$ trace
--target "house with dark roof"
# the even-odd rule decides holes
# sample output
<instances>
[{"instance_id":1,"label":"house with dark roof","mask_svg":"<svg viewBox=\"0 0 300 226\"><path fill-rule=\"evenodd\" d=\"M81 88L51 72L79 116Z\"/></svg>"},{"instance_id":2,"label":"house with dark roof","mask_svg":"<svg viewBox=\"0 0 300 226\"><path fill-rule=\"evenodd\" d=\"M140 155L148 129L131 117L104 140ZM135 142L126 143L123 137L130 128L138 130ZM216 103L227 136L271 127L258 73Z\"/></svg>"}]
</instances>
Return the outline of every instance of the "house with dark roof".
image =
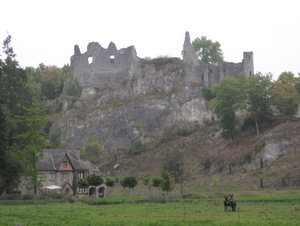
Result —
<instances>
[{"instance_id":1,"label":"house with dark roof","mask_svg":"<svg viewBox=\"0 0 300 226\"><path fill-rule=\"evenodd\" d=\"M57 149L44 149L43 154L39 161L37 165L39 171L39 175L43 177L42 183L42 187L39 191L39 193L44 192L42 188L54 185L61 187L63 192L70 195L74 194L73 190L74 182L79 179L84 178L93 173L98 174L103 178L103 175L99 169L91 162L80 158L80 149L73 150ZM77 188L77 194L87 194L90 196L102 197L106 197L107 191L105 184L96 188L92 187L85 189ZM19 188L21 192L27 194L33 193L33 188L25 183L21 184L25 184Z\"/></svg>"}]
</instances>

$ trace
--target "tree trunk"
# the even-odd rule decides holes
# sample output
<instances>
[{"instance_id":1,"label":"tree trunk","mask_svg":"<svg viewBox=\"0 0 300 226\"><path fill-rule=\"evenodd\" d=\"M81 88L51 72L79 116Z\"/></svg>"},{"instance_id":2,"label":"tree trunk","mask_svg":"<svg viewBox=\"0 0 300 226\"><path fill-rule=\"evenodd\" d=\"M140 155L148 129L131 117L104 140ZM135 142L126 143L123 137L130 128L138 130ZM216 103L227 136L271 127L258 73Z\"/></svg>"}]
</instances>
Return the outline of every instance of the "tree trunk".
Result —
<instances>
[{"instance_id":1,"label":"tree trunk","mask_svg":"<svg viewBox=\"0 0 300 226\"><path fill-rule=\"evenodd\" d=\"M256 119L255 122L256 128L257 136L259 136L259 132L258 123Z\"/></svg>"}]
</instances>

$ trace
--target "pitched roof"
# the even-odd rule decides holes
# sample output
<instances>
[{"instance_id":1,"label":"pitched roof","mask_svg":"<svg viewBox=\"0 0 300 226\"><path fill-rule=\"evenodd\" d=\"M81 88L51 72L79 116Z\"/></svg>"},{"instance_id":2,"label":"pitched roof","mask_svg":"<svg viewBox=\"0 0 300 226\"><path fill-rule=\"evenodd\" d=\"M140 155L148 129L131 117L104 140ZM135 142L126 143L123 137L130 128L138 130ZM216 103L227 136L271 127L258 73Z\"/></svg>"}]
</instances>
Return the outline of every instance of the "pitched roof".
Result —
<instances>
[{"instance_id":1,"label":"pitched roof","mask_svg":"<svg viewBox=\"0 0 300 226\"><path fill-rule=\"evenodd\" d=\"M71 164L76 171L81 170L85 171L88 170L90 174L95 173L102 175L101 171L92 163L86 160L82 160L80 159L76 156L76 152L75 150L55 149L43 149L43 155L37 165L39 170L42 171L57 171L59 167L63 161L70 161Z\"/></svg>"}]
</instances>

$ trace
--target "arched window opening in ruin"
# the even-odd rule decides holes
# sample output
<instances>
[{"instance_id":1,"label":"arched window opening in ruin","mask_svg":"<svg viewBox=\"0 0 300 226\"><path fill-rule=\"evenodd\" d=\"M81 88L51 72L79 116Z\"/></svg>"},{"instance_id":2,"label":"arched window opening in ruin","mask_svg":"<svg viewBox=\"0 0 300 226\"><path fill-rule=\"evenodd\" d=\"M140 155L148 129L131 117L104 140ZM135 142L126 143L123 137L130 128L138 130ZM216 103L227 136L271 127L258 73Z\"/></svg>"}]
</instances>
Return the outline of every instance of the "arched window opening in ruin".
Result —
<instances>
[{"instance_id":1,"label":"arched window opening in ruin","mask_svg":"<svg viewBox=\"0 0 300 226\"><path fill-rule=\"evenodd\" d=\"M114 63L115 57L114 55L111 55L110 58L111 63Z\"/></svg>"},{"instance_id":2,"label":"arched window opening in ruin","mask_svg":"<svg viewBox=\"0 0 300 226\"><path fill-rule=\"evenodd\" d=\"M252 75L252 72L250 70L249 75Z\"/></svg>"},{"instance_id":3,"label":"arched window opening in ruin","mask_svg":"<svg viewBox=\"0 0 300 226\"><path fill-rule=\"evenodd\" d=\"M93 58L94 57L90 56L88 58L88 62L90 65L93 61Z\"/></svg>"}]
</instances>

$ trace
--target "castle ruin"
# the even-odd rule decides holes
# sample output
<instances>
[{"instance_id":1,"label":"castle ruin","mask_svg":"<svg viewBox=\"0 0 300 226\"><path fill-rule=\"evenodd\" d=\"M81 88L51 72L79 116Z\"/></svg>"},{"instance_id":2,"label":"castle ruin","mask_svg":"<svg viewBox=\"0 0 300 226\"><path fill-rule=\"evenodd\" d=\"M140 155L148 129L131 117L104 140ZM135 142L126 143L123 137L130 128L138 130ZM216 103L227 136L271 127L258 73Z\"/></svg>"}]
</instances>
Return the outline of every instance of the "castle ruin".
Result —
<instances>
[{"instance_id":1,"label":"castle ruin","mask_svg":"<svg viewBox=\"0 0 300 226\"><path fill-rule=\"evenodd\" d=\"M82 53L76 44L74 54L71 58L71 74L65 82L62 114L59 122L52 126L51 131L61 131L61 139L67 148L75 148L80 147L92 137L104 143L104 149L101 153L103 161L109 161L112 152L123 155L133 142L139 139L144 143L150 142L155 137L161 135L165 128L187 128L203 123L203 121L211 118L212 112L206 108L206 104L201 91L202 86L210 87L219 82L224 76L238 76L241 72L248 76L253 73L253 52L245 52L243 61L239 63L222 62L218 65L206 64L199 60L191 43L189 33L186 32L181 59L164 57L153 59L143 59L138 57L134 46L123 48L118 50L115 44L111 42L106 50L97 42L89 43L86 52ZM74 96L67 92L68 88L79 89L79 96Z\"/></svg>"},{"instance_id":2,"label":"castle ruin","mask_svg":"<svg viewBox=\"0 0 300 226\"><path fill-rule=\"evenodd\" d=\"M244 73L247 77L254 73L253 52L244 52L242 62L238 63L234 63L224 62L220 63L218 66L204 63L198 60L198 56L197 56L191 43L190 38L189 32L186 32L185 37L185 41L183 47L182 56L183 54L183 60L186 66L186 69L188 73L188 79L191 80L203 82L204 86L209 87L213 85L218 83L223 77L228 76L232 76L237 77L240 73Z\"/></svg>"},{"instance_id":3,"label":"castle ruin","mask_svg":"<svg viewBox=\"0 0 300 226\"><path fill-rule=\"evenodd\" d=\"M118 50L117 49L115 44L111 42L106 50L98 42L93 42L88 45L86 53L81 54L79 47L76 44L74 54L71 58L72 79L77 79L81 86L85 87L91 85L111 85L112 83L119 82L127 78L131 79L134 74L137 74L137 69L143 61L138 57L134 46L132 46ZM224 76L238 76L241 72L248 76L254 73L253 52L244 52L242 62L237 63L223 62L218 65L214 65L201 62L198 58L191 43L189 32L186 32L182 53L182 62L177 61L180 65L184 64L183 69L187 74L186 82L202 82L204 86L209 87L219 82Z\"/></svg>"}]
</instances>

